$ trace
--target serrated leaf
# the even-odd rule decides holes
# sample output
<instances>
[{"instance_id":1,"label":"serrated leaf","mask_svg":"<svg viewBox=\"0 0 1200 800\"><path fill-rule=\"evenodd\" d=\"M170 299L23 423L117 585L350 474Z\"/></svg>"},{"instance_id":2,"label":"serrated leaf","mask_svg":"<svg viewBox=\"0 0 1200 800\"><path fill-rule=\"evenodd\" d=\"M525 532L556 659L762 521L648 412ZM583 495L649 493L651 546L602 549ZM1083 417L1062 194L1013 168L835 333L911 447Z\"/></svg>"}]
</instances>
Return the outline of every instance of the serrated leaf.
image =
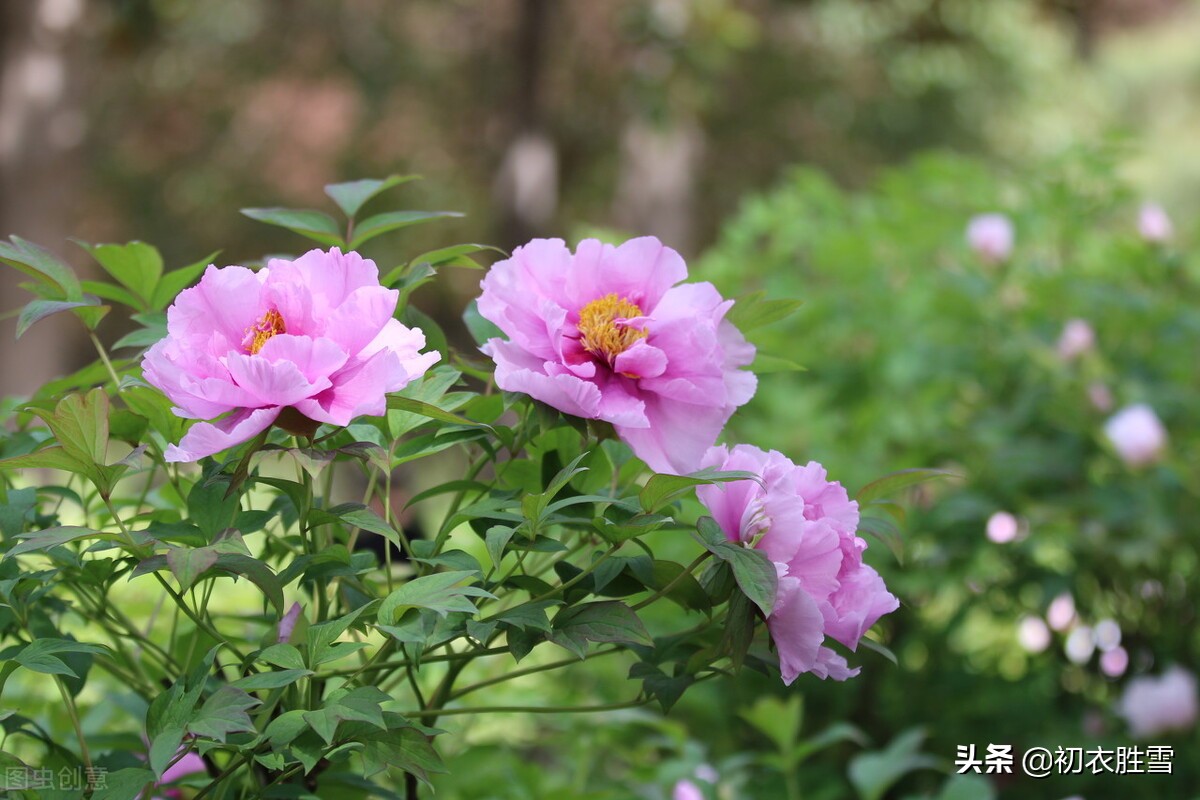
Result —
<instances>
[{"instance_id":1,"label":"serrated leaf","mask_svg":"<svg viewBox=\"0 0 1200 800\"><path fill-rule=\"evenodd\" d=\"M586 653L586 642L605 642L631 644L653 645L653 641L635 612L627 605L619 601L601 601L582 604L565 608L555 616L551 640L582 658Z\"/></svg>"},{"instance_id":2,"label":"serrated leaf","mask_svg":"<svg viewBox=\"0 0 1200 800\"><path fill-rule=\"evenodd\" d=\"M462 217L461 212L441 211L395 211L378 214L364 219L356 226L349 249L357 249L366 242L387 232L437 219Z\"/></svg>"},{"instance_id":3,"label":"serrated leaf","mask_svg":"<svg viewBox=\"0 0 1200 800\"><path fill-rule=\"evenodd\" d=\"M187 724L187 731L192 734L225 742L228 734L256 730L246 710L260 704L260 701L242 690L226 684L220 688L209 697L196 714Z\"/></svg>"},{"instance_id":4,"label":"serrated leaf","mask_svg":"<svg viewBox=\"0 0 1200 800\"><path fill-rule=\"evenodd\" d=\"M344 245L341 233L335 220L327 214L315 210L272 207L270 208L249 208L240 210L242 214L255 220L285 228L305 237L325 245L340 246ZM351 250L357 246L352 244Z\"/></svg>"},{"instance_id":5,"label":"serrated leaf","mask_svg":"<svg viewBox=\"0 0 1200 800\"><path fill-rule=\"evenodd\" d=\"M349 219L355 217L361 208L374 197L390 188L415 180L420 180L420 175L392 175L382 179L364 179L328 185L324 187L325 192L338 206Z\"/></svg>"}]
</instances>

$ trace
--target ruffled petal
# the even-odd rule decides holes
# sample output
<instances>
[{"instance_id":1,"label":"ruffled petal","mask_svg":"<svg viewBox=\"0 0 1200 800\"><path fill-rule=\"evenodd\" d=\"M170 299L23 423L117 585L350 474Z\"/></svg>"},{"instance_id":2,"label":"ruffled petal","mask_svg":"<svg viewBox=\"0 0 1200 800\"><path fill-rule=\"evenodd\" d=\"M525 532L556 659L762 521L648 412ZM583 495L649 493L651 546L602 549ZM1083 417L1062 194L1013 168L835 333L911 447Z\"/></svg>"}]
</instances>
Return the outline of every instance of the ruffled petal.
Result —
<instances>
[{"instance_id":1,"label":"ruffled petal","mask_svg":"<svg viewBox=\"0 0 1200 800\"><path fill-rule=\"evenodd\" d=\"M266 430L277 418L281 409L276 407L239 411L216 422L197 422L189 429L178 445L169 445L163 455L167 462L191 462L214 454L249 440Z\"/></svg>"}]
</instances>

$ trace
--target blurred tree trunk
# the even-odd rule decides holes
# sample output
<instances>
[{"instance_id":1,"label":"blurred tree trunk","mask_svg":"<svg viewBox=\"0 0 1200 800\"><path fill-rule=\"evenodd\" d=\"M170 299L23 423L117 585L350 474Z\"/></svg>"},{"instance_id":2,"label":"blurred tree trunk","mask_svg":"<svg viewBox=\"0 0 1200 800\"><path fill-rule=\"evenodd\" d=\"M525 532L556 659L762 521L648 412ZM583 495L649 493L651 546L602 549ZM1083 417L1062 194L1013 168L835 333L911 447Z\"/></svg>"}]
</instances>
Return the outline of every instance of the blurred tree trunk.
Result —
<instances>
[{"instance_id":1,"label":"blurred tree trunk","mask_svg":"<svg viewBox=\"0 0 1200 800\"><path fill-rule=\"evenodd\" d=\"M636 117L627 124L622 135L620 167L614 202L614 217L622 228L639 233L656 235L668 246L688 254L694 240L693 210L696 174L704 149L704 136L701 127L693 119L675 117L662 126Z\"/></svg>"},{"instance_id":2,"label":"blurred tree trunk","mask_svg":"<svg viewBox=\"0 0 1200 800\"><path fill-rule=\"evenodd\" d=\"M81 171L77 153L86 127L76 80L80 74L78 60L84 0L8 0L0 4L0 181L0 237L15 234L59 252L70 229L81 182ZM15 319L4 319L0 327L0 394L27 394L54 375L60 374L73 363L72 353L82 339L78 323L66 314L40 321L15 345ZM23 305L30 296L16 285L24 276L5 266L0 268L0 309L6 311Z\"/></svg>"}]
</instances>

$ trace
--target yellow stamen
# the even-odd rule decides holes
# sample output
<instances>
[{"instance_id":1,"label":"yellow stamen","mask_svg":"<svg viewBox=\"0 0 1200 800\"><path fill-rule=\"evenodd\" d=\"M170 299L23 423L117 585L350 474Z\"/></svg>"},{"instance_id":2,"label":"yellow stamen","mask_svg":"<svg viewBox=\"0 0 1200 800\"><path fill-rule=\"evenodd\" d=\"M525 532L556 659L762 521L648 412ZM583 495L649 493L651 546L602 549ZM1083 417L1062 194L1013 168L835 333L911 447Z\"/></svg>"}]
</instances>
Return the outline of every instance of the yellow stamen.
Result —
<instances>
[{"instance_id":1,"label":"yellow stamen","mask_svg":"<svg viewBox=\"0 0 1200 800\"><path fill-rule=\"evenodd\" d=\"M282 316L276 309L270 309L253 325L246 329L246 336L242 344L250 354L258 354L269 339L278 334L286 333L286 326Z\"/></svg>"},{"instance_id":2,"label":"yellow stamen","mask_svg":"<svg viewBox=\"0 0 1200 800\"><path fill-rule=\"evenodd\" d=\"M611 364L616 357L638 341L648 336L648 331L627 324L625 320L642 316L642 310L634 303L611 292L604 297L591 301L580 310L578 326L583 347L595 355L605 358Z\"/></svg>"}]
</instances>

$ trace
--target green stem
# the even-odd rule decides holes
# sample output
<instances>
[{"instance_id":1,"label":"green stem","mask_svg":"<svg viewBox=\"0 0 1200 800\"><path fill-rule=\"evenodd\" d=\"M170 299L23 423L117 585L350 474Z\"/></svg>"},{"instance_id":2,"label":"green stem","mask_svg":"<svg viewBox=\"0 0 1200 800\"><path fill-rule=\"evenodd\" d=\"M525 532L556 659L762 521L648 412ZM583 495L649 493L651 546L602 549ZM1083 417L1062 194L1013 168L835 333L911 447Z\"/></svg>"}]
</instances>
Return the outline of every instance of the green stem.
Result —
<instances>
[{"instance_id":1,"label":"green stem","mask_svg":"<svg viewBox=\"0 0 1200 800\"><path fill-rule=\"evenodd\" d=\"M91 771L92 765L91 758L81 724L76 705L60 676L54 675L54 680L59 690L67 710L68 715L75 731L80 749L81 759L86 769Z\"/></svg>"},{"instance_id":2,"label":"green stem","mask_svg":"<svg viewBox=\"0 0 1200 800\"><path fill-rule=\"evenodd\" d=\"M578 657L572 657L557 661L513 671L507 672L499 676L472 684L450 694L447 698L447 703L478 690L529 675L569 666L582 662ZM584 660L590 659L622 651L621 647L613 647L608 649L600 650L585 656Z\"/></svg>"},{"instance_id":3,"label":"green stem","mask_svg":"<svg viewBox=\"0 0 1200 800\"><path fill-rule=\"evenodd\" d=\"M566 714L581 713L594 713L638 707L648 704L654 698L640 697L631 701L591 706L495 706L440 709L407 710L399 713L407 717L430 717L475 714L498 713Z\"/></svg>"},{"instance_id":4,"label":"green stem","mask_svg":"<svg viewBox=\"0 0 1200 800\"><path fill-rule=\"evenodd\" d=\"M112 379L115 388L120 386L120 379L113 366L103 345L93 331L89 330L89 337L99 355L100 358Z\"/></svg>"},{"instance_id":5,"label":"green stem","mask_svg":"<svg viewBox=\"0 0 1200 800\"><path fill-rule=\"evenodd\" d=\"M649 605L666 595L672 590L687 576L691 575L695 569L712 555L710 552L706 551L699 556L673 579L660 589L642 601L632 607L632 610L636 612Z\"/></svg>"}]
</instances>

